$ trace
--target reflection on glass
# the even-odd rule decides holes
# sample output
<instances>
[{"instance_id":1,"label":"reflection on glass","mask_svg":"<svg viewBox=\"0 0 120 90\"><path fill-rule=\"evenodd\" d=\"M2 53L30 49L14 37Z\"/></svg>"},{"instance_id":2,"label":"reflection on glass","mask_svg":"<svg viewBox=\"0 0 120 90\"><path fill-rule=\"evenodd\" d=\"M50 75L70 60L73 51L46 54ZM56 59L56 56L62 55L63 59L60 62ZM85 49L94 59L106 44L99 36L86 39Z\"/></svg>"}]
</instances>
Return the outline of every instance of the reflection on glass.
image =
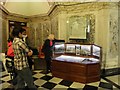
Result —
<instances>
[{"instance_id":1,"label":"reflection on glass","mask_svg":"<svg viewBox=\"0 0 120 90\"><path fill-rule=\"evenodd\" d=\"M99 47L95 45L93 45L93 53L91 53L95 56L101 57L100 56L100 47Z\"/></svg>"},{"instance_id":2,"label":"reflection on glass","mask_svg":"<svg viewBox=\"0 0 120 90\"><path fill-rule=\"evenodd\" d=\"M66 44L66 53L75 53L75 46L77 45L73 44Z\"/></svg>"},{"instance_id":3,"label":"reflection on glass","mask_svg":"<svg viewBox=\"0 0 120 90\"><path fill-rule=\"evenodd\" d=\"M64 44L57 44L54 46L55 48L54 52L55 54L60 53L64 53L65 49L65 48Z\"/></svg>"}]
</instances>

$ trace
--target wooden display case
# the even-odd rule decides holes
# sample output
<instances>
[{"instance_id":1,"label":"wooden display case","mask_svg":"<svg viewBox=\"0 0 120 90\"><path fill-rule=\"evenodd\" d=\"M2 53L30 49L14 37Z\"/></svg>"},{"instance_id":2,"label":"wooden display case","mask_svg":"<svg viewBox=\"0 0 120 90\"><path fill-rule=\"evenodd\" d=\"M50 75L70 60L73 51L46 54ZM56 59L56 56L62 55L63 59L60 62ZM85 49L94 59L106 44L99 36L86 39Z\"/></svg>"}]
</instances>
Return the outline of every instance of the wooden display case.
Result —
<instances>
[{"instance_id":1,"label":"wooden display case","mask_svg":"<svg viewBox=\"0 0 120 90\"><path fill-rule=\"evenodd\" d=\"M55 54L53 59L52 62L51 68L52 72L52 75L56 77L62 78L62 79L74 81L82 83L88 83L95 82L100 80L100 69L101 65L100 67L101 57L101 47L94 45L89 45L90 47L90 53L87 54L89 55L87 55L82 54L78 55L77 56L75 52L71 53L66 52L63 54ZM95 48L93 48L94 46L99 47L99 52L100 50L99 54L95 54L95 50L92 50ZM65 46L65 52L66 50L66 44Z\"/></svg>"}]
</instances>

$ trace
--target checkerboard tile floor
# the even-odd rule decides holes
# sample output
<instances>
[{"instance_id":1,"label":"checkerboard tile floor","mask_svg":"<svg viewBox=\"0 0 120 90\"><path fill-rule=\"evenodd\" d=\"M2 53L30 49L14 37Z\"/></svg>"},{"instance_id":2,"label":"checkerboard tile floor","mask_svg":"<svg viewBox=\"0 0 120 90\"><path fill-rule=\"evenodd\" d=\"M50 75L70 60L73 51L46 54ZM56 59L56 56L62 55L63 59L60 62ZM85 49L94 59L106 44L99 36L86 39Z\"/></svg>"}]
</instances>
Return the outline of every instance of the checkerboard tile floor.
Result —
<instances>
[{"instance_id":1,"label":"checkerboard tile floor","mask_svg":"<svg viewBox=\"0 0 120 90\"><path fill-rule=\"evenodd\" d=\"M100 80L100 81L92 83L84 84L76 82L74 82L66 80L60 79L62 78L53 77L51 73L45 74L43 70L36 70L38 71L33 71L33 76L35 85L37 86L38 90L59 90L57 89L64 90L114 90L114 86L108 82L103 79ZM11 80L9 75L7 74L5 73L7 72L2 72L2 74L0 74L0 79L1 77L0 82L0 87L4 88L4 89L8 88L11 84ZM115 90L117 90L116 88Z\"/></svg>"}]
</instances>

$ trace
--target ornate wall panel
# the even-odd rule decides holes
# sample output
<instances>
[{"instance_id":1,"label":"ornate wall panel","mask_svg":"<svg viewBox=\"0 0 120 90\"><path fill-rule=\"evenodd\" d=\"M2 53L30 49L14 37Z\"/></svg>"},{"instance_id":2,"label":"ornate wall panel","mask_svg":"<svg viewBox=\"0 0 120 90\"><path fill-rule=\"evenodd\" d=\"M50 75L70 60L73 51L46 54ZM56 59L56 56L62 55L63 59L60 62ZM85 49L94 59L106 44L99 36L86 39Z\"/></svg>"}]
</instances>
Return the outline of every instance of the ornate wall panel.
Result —
<instances>
[{"instance_id":1,"label":"ornate wall panel","mask_svg":"<svg viewBox=\"0 0 120 90\"><path fill-rule=\"evenodd\" d=\"M110 42L110 47L109 52L111 57L116 57L118 54L118 17L114 17L113 15L110 15L110 19L109 23L110 27L110 33L109 31L110 34L109 41L110 39L109 44Z\"/></svg>"},{"instance_id":2,"label":"ornate wall panel","mask_svg":"<svg viewBox=\"0 0 120 90\"><path fill-rule=\"evenodd\" d=\"M33 47L37 48L43 44L45 39L47 39L47 38L51 31L51 25L49 19L47 19L43 17L44 18L37 19L39 18L35 19L37 18L32 19L28 22L28 26L30 29L30 33L31 37L30 35L31 39L30 37L32 47ZM34 41L33 39L34 37Z\"/></svg>"},{"instance_id":3,"label":"ornate wall panel","mask_svg":"<svg viewBox=\"0 0 120 90\"><path fill-rule=\"evenodd\" d=\"M95 33L95 16L91 14L87 14L82 16L78 15L71 15L69 18L69 24L67 30L67 35L66 33L68 40L71 39L78 39L80 42L81 40L85 42L83 43L89 43L93 44L94 43Z\"/></svg>"},{"instance_id":4,"label":"ornate wall panel","mask_svg":"<svg viewBox=\"0 0 120 90\"><path fill-rule=\"evenodd\" d=\"M59 33L58 30L58 26L59 28L58 23L58 17L57 16L51 19L51 33L55 35L55 38L59 39L58 38Z\"/></svg>"},{"instance_id":5,"label":"ornate wall panel","mask_svg":"<svg viewBox=\"0 0 120 90\"><path fill-rule=\"evenodd\" d=\"M51 31L51 27L50 22L45 22L42 24L43 28L43 41L41 42L45 43L43 42L48 38L48 34L49 35Z\"/></svg>"},{"instance_id":6,"label":"ornate wall panel","mask_svg":"<svg viewBox=\"0 0 120 90\"><path fill-rule=\"evenodd\" d=\"M2 40L1 38L2 42L0 43L2 43L2 47L0 48L2 48L2 52L6 52L7 50L7 23L8 25L7 20L7 15L5 13L1 11L1 19L0 17L1 25L1 29L0 27L1 34L2 38L1 36Z\"/></svg>"},{"instance_id":7,"label":"ornate wall panel","mask_svg":"<svg viewBox=\"0 0 120 90\"><path fill-rule=\"evenodd\" d=\"M29 38L31 42L30 43L31 48L32 47L35 47L35 32L36 28L34 28L34 24L33 23L29 23L29 29L30 27L29 31L30 29L29 34L30 34Z\"/></svg>"},{"instance_id":8,"label":"ornate wall panel","mask_svg":"<svg viewBox=\"0 0 120 90\"><path fill-rule=\"evenodd\" d=\"M40 46L42 42L42 23L38 23L38 27L36 29L36 46Z\"/></svg>"}]
</instances>

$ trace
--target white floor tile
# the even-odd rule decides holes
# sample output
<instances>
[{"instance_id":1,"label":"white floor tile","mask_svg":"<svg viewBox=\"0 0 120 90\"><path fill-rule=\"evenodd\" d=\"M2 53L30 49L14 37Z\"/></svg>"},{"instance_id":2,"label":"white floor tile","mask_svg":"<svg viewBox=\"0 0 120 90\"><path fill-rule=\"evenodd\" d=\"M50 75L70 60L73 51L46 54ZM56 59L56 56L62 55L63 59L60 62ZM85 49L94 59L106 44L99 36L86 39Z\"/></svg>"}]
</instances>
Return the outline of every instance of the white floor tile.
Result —
<instances>
[{"instance_id":1,"label":"white floor tile","mask_svg":"<svg viewBox=\"0 0 120 90\"><path fill-rule=\"evenodd\" d=\"M6 76L6 77L1 78L1 80L6 81L12 80L10 78L10 76Z\"/></svg>"},{"instance_id":2,"label":"white floor tile","mask_svg":"<svg viewBox=\"0 0 120 90\"><path fill-rule=\"evenodd\" d=\"M41 86L42 85L47 82L47 81L39 79L35 81L34 80L35 85Z\"/></svg>"},{"instance_id":3,"label":"white floor tile","mask_svg":"<svg viewBox=\"0 0 120 90\"><path fill-rule=\"evenodd\" d=\"M75 82L74 81L70 87L73 88L82 88L86 85L81 83Z\"/></svg>"},{"instance_id":4,"label":"white floor tile","mask_svg":"<svg viewBox=\"0 0 120 90\"><path fill-rule=\"evenodd\" d=\"M66 89L69 87L61 85L57 85L53 88L56 88L51 90L62 89L64 88L64 90L68 90Z\"/></svg>"},{"instance_id":5,"label":"white floor tile","mask_svg":"<svg viewBox=\"0 0 120 90\"><path fill-rule=\"evenodd\" d=\"M100 82L95 82L87 84L88 85L90 85L98 87Z\"/></svg>"},{"instance_id":6,"label":"white floor tile","mask_svg":"<svg viewBox=\"0 0 120 90\"><path fill-rule=\"evenodd\" d=\"M33 76L33 77L38 78L40 78L44 76L44 74L38 73L34 75Z\"/></svg>"},{"instance_id":7,"label":"white floor tile","mask_svg":"<svg viewBox=\"0 0 120 90\"><path fill-rule=\"evenodd\" d=\"M57 84L61 82L62 80L62 79L54 77L54 79L53 77L50 81L49 79L49 82L53 82Z\"/></svg>"},{"instance_id":8,"label":"white floor tile","mask_svg":"<svg viewBox=\"0 0 120 90\"><path fill-rule=\"evenodd\" d=\"M119 80L119 77L120 75L114 75L116 76L112 76L106 77L106 78L117 84L118 84Z\"/></svg>"},{"instance_id":9,"label":"white floor tile","mask_svg":"<svg viewBox=\"0 0 120 90\"><path fill-rule=\"evenodd\" d=\"M12 84L10 84L6 82L2 84L2 88L6 88L11 85Z\"/></svg>"}]
</instances>

